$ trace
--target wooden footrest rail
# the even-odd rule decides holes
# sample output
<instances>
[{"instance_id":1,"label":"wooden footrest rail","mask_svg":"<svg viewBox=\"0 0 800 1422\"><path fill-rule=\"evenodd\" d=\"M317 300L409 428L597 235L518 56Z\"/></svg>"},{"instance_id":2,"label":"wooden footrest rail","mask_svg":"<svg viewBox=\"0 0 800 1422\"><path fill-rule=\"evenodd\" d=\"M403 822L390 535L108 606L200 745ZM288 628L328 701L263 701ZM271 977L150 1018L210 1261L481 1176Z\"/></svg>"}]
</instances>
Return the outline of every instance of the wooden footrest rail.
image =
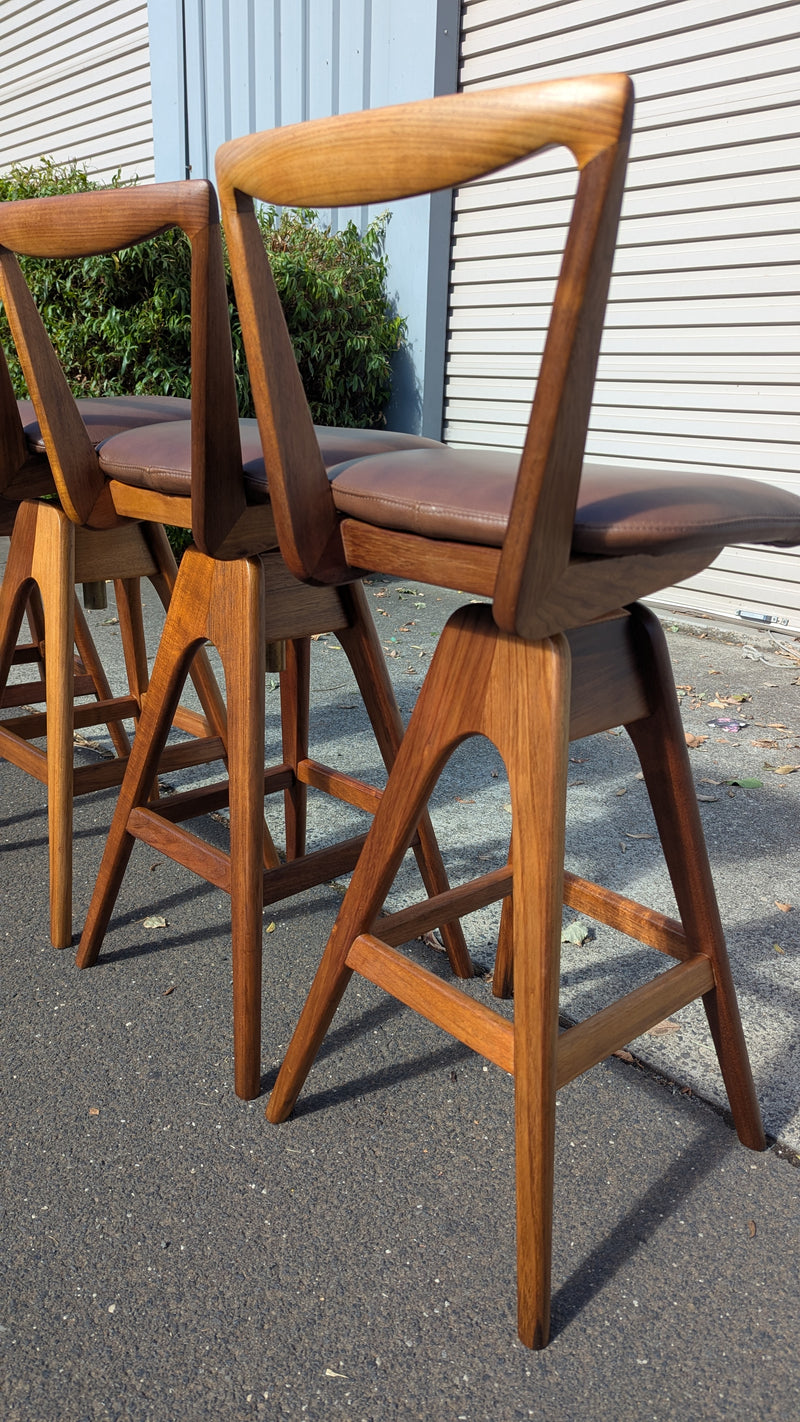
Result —
<instances>
[{"instance_id":1,"label":"wooden footrest rail","mask_svg":"<svg viewBox=\"0 0 800 1422\"><path fill-rule=\"evenodd\" d=\"M514 1024L427 971L374 935L361 934L353 943L347 955L347 966L506 1071L514 1073ZM681 962L558 1036L556 1087L560 1088L680 1008L706 993L714 986L711 960L698 954Z\"/></svg>"},{"instance_id":2,"label":"wooden footrest rail","mask_svg":"<svg viewBox=\"0 0 800 1422\"><path fill-rule=\"evenodd\" d=\"M685 933L679 921L612 891L565 871L563 898L566 905L651 947L679 960L690 956ZM512 890L512 867L508 864L503 867L381 919L381 937L384 942L395 946L421 936L435 925L450 922L506 896Z\"/></svg>"},{"instance_id":3,"label":"wooden footrest rail","mask_svg":"<svg viewBox=\"0 0 800 1422\"><path fill-rule=\"evenodd\" d=\"M132 696L115 698L101 702L95 701L82 705L76 705L73 709L73 729L81 729L131 718L138 714L138 704ZM18 738L28 740L45 737L47 733L47 712L34 712L27 715L20 715L0 722L0 729L8 732Z\"/></svg>"},{"instance_id":4,"label":"wooden footrest rail","mask_svg":"<svg viewBox=\"0 0 800 1422\"><path fill-rule=\"evenodd\" d=\"M48 763L46 750L30 744L32 740L47 737L47 712L34 712L0 721L0 758L6 758L43 784L48 784ZM159 774L169 773L192 766L214 763L224 757L224 745L220 738L206 733L198 738L166 746L159 761ZM101 701L73 707L73 727L80 730L133 718L139 711L137 702L130 696ZM129 757L117 755L112 759L90 765L76 766L73 771L73 792L76 796L119 785L125 772ZM190 713L192 727L208 726L205 719Z\"/></svg>"},{"instance_id":5,"label":"wooden footrest rail","mask_svg":"<svg viewBox=\"0 0 800 1422\"><path fill-rule=\"evenodd\" d=\"M174 824L157 809L138 807L131 811L127 826L130 834L189 870L199 875L224 892L231 893L231 861L228 853L210 844L181 825ZM351 871L355 866L366 836L361 835L305 855L300 858L263 871L263 906L277 902ZM196 795L187 796L195 801Z\"/></svg>"}]
</instances>

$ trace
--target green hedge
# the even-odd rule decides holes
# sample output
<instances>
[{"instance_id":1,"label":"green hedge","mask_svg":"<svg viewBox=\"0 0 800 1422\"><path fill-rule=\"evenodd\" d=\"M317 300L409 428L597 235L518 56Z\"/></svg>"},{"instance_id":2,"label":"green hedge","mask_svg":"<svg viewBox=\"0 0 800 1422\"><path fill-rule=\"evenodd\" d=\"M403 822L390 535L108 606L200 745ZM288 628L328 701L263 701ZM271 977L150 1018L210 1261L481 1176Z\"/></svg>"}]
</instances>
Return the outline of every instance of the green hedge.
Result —
<instances>
[{"instance_id":1,"label":"green hedge","mask_svg":"<svg viewBox=\"0 0 800 1422\"><path fill-rule=\"evenodd\" d=\"M259 218L314 421L320 424L380 428L391 387L391 358L404 341L405 321L390 312L386 291L387 263L384 247L386 217L376 219L362 236L352 222L337 234L318 223L315 214L304 210L276 212L265 208ZM70 261L23 260L25 274L75 395L131 394L190 395L190 257L188 240L173 230L121 253ZM0 177L0 200L82 191L97 187L82 168L45 161L34 167L16 167ZM228 284L240 413L253 414L240 329L228 271ZM0 334L19 396L25 393L24 381L15 356L4 314L0 314Z\"/></svg>"}]
</instances>

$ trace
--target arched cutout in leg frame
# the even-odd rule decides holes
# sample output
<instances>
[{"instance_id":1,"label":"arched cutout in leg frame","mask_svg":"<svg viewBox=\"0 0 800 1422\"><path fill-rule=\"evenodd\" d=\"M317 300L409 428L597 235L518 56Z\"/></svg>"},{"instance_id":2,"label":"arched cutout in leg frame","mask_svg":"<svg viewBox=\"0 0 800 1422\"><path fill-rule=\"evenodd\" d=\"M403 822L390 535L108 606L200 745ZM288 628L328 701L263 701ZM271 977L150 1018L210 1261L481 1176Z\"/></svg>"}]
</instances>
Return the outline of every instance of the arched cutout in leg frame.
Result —
<instances>
[{"instance_id":1,"label":"arched cutout in leg frame","mask_svg":"<svg viewBox=\"0 0 800 1422\"><path fill-rule=\"evenodd\" d=\"M34 622L41 607L40 643L45 647L46 710L0 722L0 754L47 785L50 852L50 939L58 949L72 942L72 810L75 795L121 783L130 746L122 722L138 718L147 683L147 663L139 591L140 577L151 578L163 598L174 581L175 563L163 530L137 524L91 531L76 527L56 503L28 500L19 506L0 595L0 693L5 688L26 601L34 607ZM131 684L128 695L112 696L75 597L75 582L99 581L120 572L123 567L127 575L115 579L123 647ZM189 745L175 749L172 760L179 764L197 764L219 757L225 734L225 708L204 652L200 649L192 673L204 713L176 710L176 722L194 738ZM97 724L108 725L118 756L94 765L73 766L73 729ZM94 691L96 703L76 707L74 639L91 675L81 680L81 694ZM46 735L45 751L30 742Z\"/></svg>"},{"instance_id":2,"label":"arched cutout in leg frame","mask_svg":"<svg viewBox=\"0 0 800 1422\"><path fill-rule=\"evenodd\" d=\"M650 690L647 712L624 725L638 755L686 939L691 951L707 954L714 967L714 985L703 1000L736 1127L742 1143L755 1150L764 1149L764 1135L736 999L724 935L674 685L674 680L663 630L655 614L639 603L630 609L638 674ZM511 929L513 895L504 899L492 991L501 998L513 995L513 933ZM573 895L580 892L579 883L567 875L567 901L579 906Z\"/></svg>"},{"instance_id":3,"label":"arched cutout in leg frame","mask_svg":"<svg viewBox=\"0 0 800 1422\"><path fill-rule=\"evenodd\" d=\"M566 749L569 709L569 649L563 637L527 645L496 630L489 609L470 607L452 617L442 636L384 796L267 1107L271 1121L287 1118L354 969L359 971L510 1070L517 1058L516 1089L520 1308L526 1319L536 1316L529 1342L545 1341L542 1319L549 1299L549 1269L552 1210L558 988ZM446 761L461 741L477 733L493 741L510 771L515 861L520 866L520 886L513 899L518 993L515 1027L386 947L378 915L417 822Z\"/></svg>"},{"instance_id":4,"label":"arched cutout in leg frame","mask_svg":"<svg viewBox=\"0 0 800 1422\"><path fill-rule=\"evenodd\" d=\"M610 1053L697 996L706 1002L738 1132L744 1143L759 1150L764 1140L735 998L727 989L729 969L697 813L680 721L661 629L652 615L639 606L569 634L530 644L497 632L488 609L469 607L452 617L440 641L384 796L268 1103L268 1119L281 1122L289 1115L353 971L357 971L515 1075L517 1156L518 1313L520 1338L531 1347L543 1347L548 1340L553 1177L555 1091ZM484 734L496 745L508 768L513 819L511 860L505 871L450 891L447 909L455 914L506 895L506 948L513 951L515 997L514 1024L460 993L396 951L395 945L419 930L442 908L435 902L377 920L415 822L454 746L468 734ZM620 724L627 725L640 754L684 921L680 922L563 871L568 740ZM558 1031L558 987L562 901L679 960L675 966L564 1033Z\"/></svg>"},{"instance_id":5,"label":"arched cutout in leg frame","mask_svg":"<svg viewBox=\"0 0 800 1422\"><path fill-rule=\"evenodd\" d=\"M135 836L140 838L231 894L234 993L235 1091L246 1099L260 1091L262 907L353 868L364 836L309 854L297 854L284 865L264 869L261 854L264 793L313 785L374 814L382 792L307 758L264 771L264 703L265 647L279 638L288 642L290 718L284 715L284 755L307 750L305 700L296 694L307 682L304 646L313 631L335 630L349 658L385 760L391 768L403 730L377 636L359 589L309 588L291 577L277 552L221 562L190 548L184 556L158 651L138 731L106 845L77 960L83 968L97 961ZM206 639L218 649L226 682L229 781L210 787L149 801L149 789L193 654ZM445 891L448 883L425 809L411 834L425 886L437 895ZM230 855L207 845L176 822L230 803ZM473 971L458 920L446 922L442 930L455 971L466 977ZM301 842L295 822L295 848Z\"/></svg>"},{"instance_id":6,"label":"arched cutout in leg frame","mask_svg":"<svg viewBox=\"0 0 800 1422\"><path fill-rule=\"evenodd\" d=\"M714 987L702 997L738 1135L743 1144L755 1150L764 1149L764 1133L750 1067L689 759L674 687L673 675L662 627L652 612L638 604L634 611L639 656L647 681L658 690L651 715L626 727L639 757L680 916L690 947L709 956L714 968Z\"/></svg>"}]
</instances>

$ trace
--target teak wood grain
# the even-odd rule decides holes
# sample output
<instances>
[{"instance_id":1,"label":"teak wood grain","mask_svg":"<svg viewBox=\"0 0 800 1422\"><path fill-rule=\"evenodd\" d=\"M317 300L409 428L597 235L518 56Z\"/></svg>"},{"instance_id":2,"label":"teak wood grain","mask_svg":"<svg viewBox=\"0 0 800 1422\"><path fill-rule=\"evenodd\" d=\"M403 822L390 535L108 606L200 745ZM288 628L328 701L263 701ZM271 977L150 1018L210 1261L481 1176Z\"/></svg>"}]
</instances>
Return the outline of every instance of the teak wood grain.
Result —
<instances>
[{"instance_id":1,"label":"teak wood grain","mask_svg":"<svg viewBox=\"0 0 800 1422\"><path fill-rule=\"evenodd\" d=\"M198 547L217 549L245 511L231 345L216 199L210 183L199 180L91 192L1 204L0 209L0 291L29 391L39 420L61 504L75 523L102 528L119 521L96 453L17 262L17 254L64 258L106 252L144 240L172 226L182 229L192 246L192 462L191 525Z\"/></svg>"},{"instance_id":2,"label":"teak wood grain","mask_svg":"<svg viewBox=\"0 0 800 1422\"><path fill-rule=\"evenodd\" d=\"M115 579L122 645L136 719L148 685L147 662L138 581L147 576L167 603L176 565L161 528L137 520L159 519L161 510L144 510L132 524L116 513L93 441L69 389L19 265L18 256L80 257L140 241L170 226L181 226L193 244L193 283L196 308L193 386L202 408L209 389L220 398L220 414L200 453L213 462L217 482L215 516L226 513L224 474L234 472L227 435L238 430L229 355L226 362L227 318L215 198L208 183L179 183L0 204L0 291L47 454L30 453L3 354L0 360L0 531L12 533L12 549L4 581L2 692L8 672L11 638L18 634L23 596L39 598L46 651L47 752L37 753L21 743L21 726L3 733L4 754L47 782L51 855L51 938L57 947L71 942L71 807L73 794L119 781L123 765L72 770L71 715L66 688L73 669L72 647L63 626L64 606L74 608L75 639L98 702L94 722L106 724L120 758L130 750L101 666L74 597L75 581L104 593L105 579ZM224 741L226 713L203 652L192 671L204 715L176 711L176 723L207 744L185 756L200 763ZM108 424L107 409L119 409L120 428L154 421L156 414L143 412L138 401L83 401ZM33 506L21 502L57 492L61 506ZM202 523L204 465L198 484L196 518ZM174 400L158 404L164 419ZM228 531L217 523L214 532L223 540ZM238 468L235 489L243 505ZM218 734L208 743L209 727Z\"/></svg>"},{"instance_id":3,"label":"teak wood grain","mask_svg":"<svg viewBox=\"0 0 800 1422\"><path fill-rule=\"evenodd\" d=\"M19 506L0 593L0 689L5 689L26 608L38 632L37 650L45 673L40 699L46 701L46 712L0 722L0 755L47 786L50 857L50 932L53 945L62 949L72 942L72 797L121 783L130 747L122 718L138 719L149 681L139 593L139 577L149 577L165 605L176 573L174 559L162 528L125 527L91 532L75 527L56 503L24 502ZM75 582L114 578L130 695L114 698L75 597ZM176 719L198 739L180 749L179 762L196 765L217 757L224 742L224 708L204 653L192 671L206 716L176 714ZM95 766L73 767L73 729L106 724L118 759ZM75 680L74 642L88 674L88 687ZM74 696L88 689L96 699L89 707L75 707ZM45 748L28 743L46 735Z\"/></svg>"},{"instance_id":4,"label":"teak wood grain","mask_svg":"<svg viewBox=\"0 0 800 1422\"><path fill-rule=\"evenodd\" d=\"M378 638L360 586L307 588L291 576L277 552L233 560L217 560L192 547L184 555L105 850L78 954L78 964L85 968L97 960L135 837L141 839L230 894L234 980L235 1086L239 1095L252 1098L260 1089L262 907L352 870L363 844L363 835L315 852L306 851L301 790L311 783L361 808L374 812L380 793L359 781L308 759L307 639L310 633L335 628L353 668L382 755L390 767L402 738L402 726ZM229 780L205 793L192 791L167 797L164 804L150 799L150 791L192 656L206 640L218 649L225 676L228 715L227 738ZM291 677L283 699L283 765L264 772L264 681L267 644L281 628L290 640L286 654ZM287 817L288 863L263 862L263 795L282 791L296 815ZM230 854L207 845L179 822L212 805L230 804ZM431 894L446 892L447 878L429 821L423 810L414 847L423 881ZM459 923L441 926L455 972L466 977L472 970Z\"/></svg>"},{"instance_id":5,"label":"teak wood grain","mask_svg":"<svg viewBox=\"0 0 800 1422\"><path fill-rule=\"evenodd\" d=\"M0 534L12 536L20 501L54 494L55 486L46 456L29 451L4 352L0 347ZM41 597L34 583L28 590L27 615L32 643L17 642L11 662L16 666L36 662L39 678L12 686L6 684L0 692L0 706L8 707L38 703L46 701L44 615ZM78 655L73 667L72 699L92 694L98 701L109 702L111 697L109 685L80 608L76 602L74 609L74 637ZM107 723L115 750L121 757L129 751L128 739L123 727L113 720ZM46 782L42 763L34 758L31 772ZM15 729L18 735L23 734L18 725ZM39 736L43 731L31 732Z\"/></svg>"},{"instance_id":6,"label":"teak wood grain","mask_svg":"<svg viewBox=\"0 0 800 1422\"><path fill-rule=\"evenodd\" d=\"M140 712L132 755L79 951L82 966L96 960L135 834L231 892L236 1090L249 1097L260 1090L260 998L261 910L264 902L352 866L361 841L348 841L337 852L305 853L305 805L307 784L323 785L338 796L374 810L376 794L353 779L317 766L308 758L308 636L335 628L353 665L383 754L390 764L402 734L401 721L363 595L298 583L279 557L273 511L268 502L248 503L245 491L221 237L213 188L202 181L99 192L5 205L0 210L0 287L64 512L78 527L71 555L89 582L105 576L102 539L116 539L128 678ZM150 488L150 469L126 466L126 480L113 477L112 439L98 452L92 444L20 271L17 255L82 256L145 240L168 227L181 228L192 246L192 392L190 495L179 479L175 495ZM195 755L206 760L223 749L228 760L231 813L231 858L223 860L179 825L196 801L171 799L163 815L151 793L159 767L180 766L185 755L164 747L171 723L195 733L200 723L179 707L177 689L194 663L193 676L205 677L204 641L217 645L226 670L227 714L214 687L213 714L206 712L214 735ZM138 562L138 531L164 522L191 529L195 544L169 588L171 604L151 683L132 586L143 571ZM285 764L291 773L264 784L264 671L282 666L281 700ZM447 890L444 866L426 816L415 847L424 881L433 894ZM283 867L263 818L264 792L279 788L284 791L289 865ZM455 971L466 976L473 971L459 922L442 928ZM321 464L320 450L312 427L308 453ZM133 566L125 552L133 538Z\"/></svg>"},{"instance_id":7,"label":"teak wood grain","mask_svg":"<svg viewBox=\"0 0 800 1422\"><path fill-rule=\"evenodd\" d=\"M215 166L281 552L293 574L312 583L338 584L368 568L489 597L492 606L469 605L451 618L442 636L267 1107L269 1120L288 1116L354 970L515 1073L519 1330L524 1343L541 1348L548 1340L556 1088L665 1014L702 995L741 1140L758 1149L763 1139L670 673L659 627L635 600L705 567L719 549L708 540L699 551L667 538L659 555L633 545L621 556L577 556L573 550L576 505L630 137L633 91L625 76L607 75L462 94L256 134L222 145ZM454 540L445 515L426 505L427 535L381 524L381 460L364 467L359 498L374 500L372 520L338 512L335 488L315 451L310 419L257 226L254 201L321 206L383 202L484 177L553 143L567 147L576 161L576 189L536 387L502 546ZM567 752L570 735L585 735L624 722L640 755L679 909L680 922L573 876L565 882L563 870ZM381 920L380 909L443 763L465 736L486 735L504 756L511 789L512 839L509 863L475 883ZM561 911L564 899L678 960L678 965L559 1038L558 994ZM427 927L430 913L453 914L494 897L504 897L496 981L499 996L515 986L514 1026L396 952L402 935Z\"/></svg>"}]
</instances>

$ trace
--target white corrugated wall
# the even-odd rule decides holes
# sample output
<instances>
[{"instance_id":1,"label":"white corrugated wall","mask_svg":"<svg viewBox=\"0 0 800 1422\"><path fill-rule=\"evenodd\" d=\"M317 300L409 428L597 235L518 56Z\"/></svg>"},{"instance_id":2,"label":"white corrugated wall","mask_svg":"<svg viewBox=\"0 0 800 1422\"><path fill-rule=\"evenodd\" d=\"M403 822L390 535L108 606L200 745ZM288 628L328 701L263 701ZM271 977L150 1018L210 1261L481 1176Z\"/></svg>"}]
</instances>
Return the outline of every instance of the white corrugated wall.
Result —
<instances>
[{"instance_id":1,"label":"white corrugated wall","mask_svg":"<svg viewBox=\"0 0 800 1422\"><path fill-rule=\"evenodd\" d=\"M109 181L119 169L124 178L152 179L154 171L147 0L12 0L4 0L0 8L0 51L3 69L0 78L0 168L6 170L13 164L33 164L45 156L60 161L75 159L101 181Z\"/></svg>"},{"instance_id":2,"label":"white corrugated wall","mask_svg":"<svg viewBox=\"0 0 800 1422\"><path fill-rule=\"evenodd\" d=\"M625 69L636 81L637 110L623 215L588 445L591 457L663 468L747 474L800 492L800 242L800 5L720 0L674 0L656 5L625 5L622 0L571 0L522 7L517 0L466 0L462 7L461 86L466 89L576 73ZM554 279L558 239L570 186L564 165L549 154L514 176L489 182L456 197L444 436L452 443L519 446L539 356L543 315ZM670 605L738 618L739 611L781 618L800 630L800 555L732 548L714 566L667 596Z\"/></svg>"}]
</instances>

